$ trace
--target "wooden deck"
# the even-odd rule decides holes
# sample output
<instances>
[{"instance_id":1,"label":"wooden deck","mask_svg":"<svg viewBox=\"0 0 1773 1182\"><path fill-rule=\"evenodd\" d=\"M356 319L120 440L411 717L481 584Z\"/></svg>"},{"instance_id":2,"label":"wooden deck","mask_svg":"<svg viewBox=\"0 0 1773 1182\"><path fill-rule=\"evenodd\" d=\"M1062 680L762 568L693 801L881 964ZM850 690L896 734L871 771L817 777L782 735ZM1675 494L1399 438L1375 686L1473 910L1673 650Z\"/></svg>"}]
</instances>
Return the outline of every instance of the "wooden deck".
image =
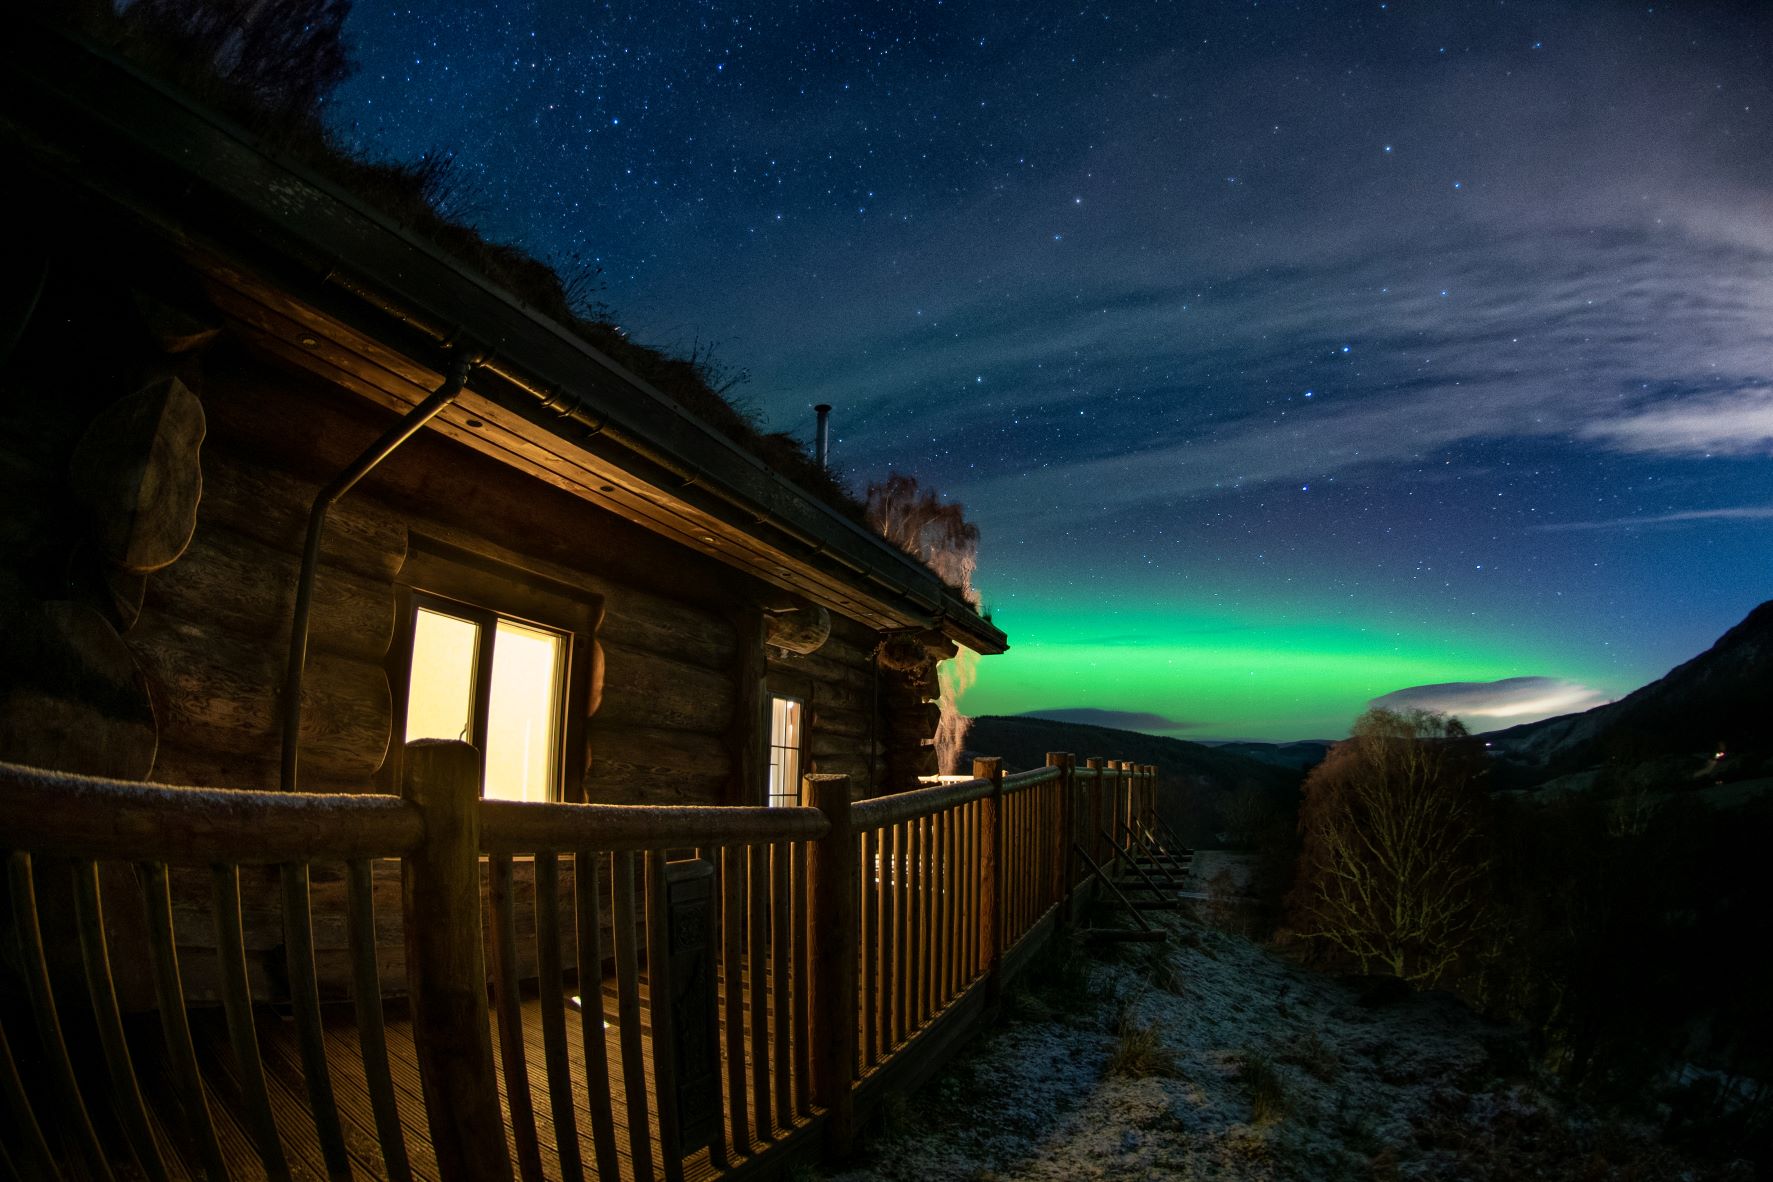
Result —
<instances>
[{"instance_id":1,"label":"wooden deck","mask_svg":"<svg viewBox=\"0 0 1773 1182\"><path fill-rule=\"evenodd\" d=\"M452 787L359 805L392 819L418 808L421 833L460 834L483 811L489 864L469 841L422 843L404 852L402 929L411 959L401 975L428 1005L420 1025L404 1001L385 1001L368 1029L388 1046L366 1079L352 1005L282 1011L249 998L303 993L294 968L311 965L308 924L278 944L261 909L254 912L263 972L252 980L233 848L247 841L270 864L304 864L319 826L334 825L353 891L346 933L356 979L374 981L373 877L361 834L332 802L290 794L242 794L227 826L195 813L195 793L0 767L8 824L43 846L43 864L16 850L6 866L23 986L0 988L0 1176L139 1177L131 1145L171 1177L311 1179L498 1175L512 1162L527 1182L602 1163L601 1178L677 1179L786 1169L822 1150L845 1153L865 1112L919 1084L978 1022L1103 870L1069 881L1066 838L1077 807L1099 822L1134 799L1100 791L1111 770L1059 764L1008 779L983 758L972 781L851 804L841 777L809 780L819 809L536 807L523 815L479 801L473 749L449 744L422 749ZM145 910L144 931L112 944L101 908L100 862L134 861ZM166 863L211 865L213 921L188 932L176 919ZM72 919L49 892L51 930L78 929L80 947L44 942L36 880L76 857ZM596 986L604 1022L568 1008L580 946L593 966L613 947L616 977ZM110 966L153 971L155 993L175 1008L119 1010ZM673 1021L654 1041L644 962L673 967ZM571 929L559 904L559 850L583 861L582 842L614 841L573 884ZM653 1058L668 1085L663 1120L678 1152L676 1122L717 1142L664 1161ZM486 985L472 948L485 935L496 980L515 984L493 1008L507 1028L492 1027L474 995ZM208 966L229 1003L186 1010L180 971ZM511 853L539 844L534 907L515 899ZM528 1088L503 1096L504 1037L522 1048ZM542 994L515 952L532 938L551 989ZM324 1055L330 1084L311 1100L301 1062ZM668 861L665 850L707 847L715 862ZM112 814L155 817L146 837ZM1070 775L1090 793L1079 802L1064 788ZM562 958L561 929L582 936ZM550 1047L561 1112L550 1092ZM424 1085L441 1115L432 1125Z\"/></svg>"},{"instance_id":2,"label":"wooden deck","mask_svg":"<svg viewBox=\"0 0 1773 1182\"><path fill-rule=\"evenodd\" d=\"M295 1026L268 1006L254 1009L271 1104L293 1179L326 1182L327 1174L309 1111ZM237 1068L220 1007L191 1010L190 1021L220 1146L232 1177L261 1180L267 1174L252 1143ZM354 1177L372 1180L386 1177L350 1006L329 1008L325 1037L333 1087ZM131 1044L157 1140L174 1176L202 1176L197 1162L185 1151L182 1124L157 1018L150 1014L132 1018ZM413 1177L428 1182L438 1178L406 1004L396 999L386 1005L389 1062ZM522 1004L527 1068L544 1174L548 1179L561 1179L557 1137L547 1088L540 1004L531 987ZM630 1132L616 1012L615 982L605 981L606 1041L618 1157L624 1180L647 1175L635 1169L635 1142ZM568 1000L568 1043L576 1122L587 1179L595 1176L591 1115L577 1008ZM644 1074L649 1120L642 1153L651 1156L653 1177L663 1177L651 1066L651 1025L643 1026ZM721 1163L704 1148L684 1158L686 1179L712 1179L721 1173ZM516 1163L496 1028L493 1037L509 1157ZM777 1112L772 1135L776 1141L807 1124L803 1116L785 1128ZM120 1134L113 1139L117 1162L130 1160ZM733 1124L727 1112L726 1143L732 1144ZM770 1143L753 1139L752 1153L761 1152ZM721 1045L727 1045L723 1007Z\"/></svg>"}]
</instances>

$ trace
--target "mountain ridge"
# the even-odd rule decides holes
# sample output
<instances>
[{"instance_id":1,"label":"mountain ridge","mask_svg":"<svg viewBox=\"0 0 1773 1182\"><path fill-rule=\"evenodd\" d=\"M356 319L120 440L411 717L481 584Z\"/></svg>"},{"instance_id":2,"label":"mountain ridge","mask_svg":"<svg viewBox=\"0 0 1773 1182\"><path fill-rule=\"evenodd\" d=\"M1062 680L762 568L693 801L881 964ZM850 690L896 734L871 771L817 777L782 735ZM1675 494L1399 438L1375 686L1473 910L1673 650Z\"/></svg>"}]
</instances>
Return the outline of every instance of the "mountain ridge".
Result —
<instances>
[{"instance_id":1,"label":"mountain ridge","mask_svg":"<svg viewBox=\"0 0 1773 1182\"><path fill-rule=\"evenodd\" d=\"M1759 605L1706 650L1622 698L1581 713L1560 716L1485 734L1493 752L1522 771L1535 771L1551 776L1606 763L1636 762L1671 756L1721 752L1728 756L1773 755L1773 599Z\"/></svg>"}]
</instances>

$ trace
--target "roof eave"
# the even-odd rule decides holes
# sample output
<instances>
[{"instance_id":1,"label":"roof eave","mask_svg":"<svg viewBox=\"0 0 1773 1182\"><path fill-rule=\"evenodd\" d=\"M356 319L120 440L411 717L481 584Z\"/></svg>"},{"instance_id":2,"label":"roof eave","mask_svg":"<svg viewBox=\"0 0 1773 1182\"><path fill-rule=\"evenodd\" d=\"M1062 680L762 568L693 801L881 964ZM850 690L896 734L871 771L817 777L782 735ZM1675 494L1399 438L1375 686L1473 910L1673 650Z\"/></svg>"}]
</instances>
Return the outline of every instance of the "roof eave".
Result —
<instances>
[{"instance_id":1,"label":"roof eave","mask_svg":"<svg viewBox=\"0 0 1773 1182\"><path fill-rule=\"evenodd\" d=\"M187 248L228 252L242 246L325 289L334 316L359 303L368 320L404 326L398 347L426 370L441 371L449 343L470 337L503 381L478 383L483 394L546 427L537 407L548 399L561 441L577 448L585 415L597 421L605 459L653 482L661 468L678 472L679 488L656 487L661 503L694 522L717 523L734 538L768 556L752 564L753 572L779 583L818 599L838 581L874 606L880 622L938 627L953 640L985 654L1005 651L1006 637L921 564L768 469L766 465L554 320L536 311L306 169L265 149L243 130L175 93L119 59L68 34L39 27L6 43L0 81L13 126L51 169L126 202ZM188 209L218 205L236 215L192 225Z\"/></svg>"}]
</instances>

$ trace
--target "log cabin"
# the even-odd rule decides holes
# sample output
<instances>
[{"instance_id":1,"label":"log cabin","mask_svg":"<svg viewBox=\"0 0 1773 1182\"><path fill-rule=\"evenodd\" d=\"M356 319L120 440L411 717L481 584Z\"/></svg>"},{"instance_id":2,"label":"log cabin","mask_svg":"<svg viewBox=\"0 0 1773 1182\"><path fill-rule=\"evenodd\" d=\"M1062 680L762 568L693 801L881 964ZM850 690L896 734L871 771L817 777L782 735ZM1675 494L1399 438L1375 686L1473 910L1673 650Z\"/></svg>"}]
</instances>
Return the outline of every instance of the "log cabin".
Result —
<instances>
[{"instance_id":1,"label":"log cabin","mask_svg":"<svg viewBox=\"0 0 1773 1182\"><path fill-rule=\"evenodd\" d=\"M182 784L345 790L397 780L401 740L447 733L488 747L489 795L572 801L763 804L772 760L848 775L869 794L931 772L933 662L955 651L1002 652L1004 635L922 565L771 467L584 340L342 191L123 65L68 47L55 66L23 61L7 83L9 189L26 202L7 275L0 471L7 505L0 573L15 648L8 672L36 671L9 694L4 755L41 766ZM881 668L874 654L886 638L911 636L929 657L911 672ZM285 745L285 686L300 686L299 726ZM319 520L315 561L303 565L310 519Z\"/></svg>"},{"instance_id":2,"label":"log cabin","mask_svg":"<svg viewBox=\"0 0 1773 1182\"><path fill-rule=\"evenodd\" d=\"M34 29L0 49L1 130L17 211L0 297L0 806L7 825L4 1165L27 1177L57 1158L96 1178L127 1160L150 1176L582 1176L575 1101L601 1177L671 1178L752 1161L844 1107L912 1039L937 1052L937 1021L972 1017L1069 910L1077 868L1067 856L1076 809L1118 832L1151 816L1156 769L1067 761L1009 779L988 760L965 783L912 791L934 767L936 663L958 652L1002 653L1007 639L951 585L576 332L260 138L78 37ZM584 1019L583 1045L565 1042L561 992ZM527 1085L525 1042L542 1047L546 1079ZM42 1077L54 1095L39 1114L25 1082ZM340 1020L363 1055L340 1065ZM101 1105L80 1064L114 1089Z\"/></svg>"}]
</instances>

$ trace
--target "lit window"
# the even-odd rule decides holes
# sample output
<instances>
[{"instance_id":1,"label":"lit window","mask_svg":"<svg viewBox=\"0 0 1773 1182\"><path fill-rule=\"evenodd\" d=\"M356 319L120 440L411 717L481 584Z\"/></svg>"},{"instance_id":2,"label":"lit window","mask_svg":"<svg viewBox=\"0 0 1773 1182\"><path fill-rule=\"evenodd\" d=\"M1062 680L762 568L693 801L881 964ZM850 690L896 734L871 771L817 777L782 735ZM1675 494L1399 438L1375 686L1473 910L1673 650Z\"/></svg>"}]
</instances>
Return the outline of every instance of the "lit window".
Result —
<instances>
[{"instance_id":1,"label":"lit window","mask_svg":"<svg viewBox=\"0 0 1773 1182\"><path fill-rule=\"evenodd\" d=\"M800 804L800 776L803 704L799 699L772 695L769 752L770 759L767 803L772 806L796 806Z\"/></svg>"},{"instance_id":2,"label":"lit window","mask_svg":"<svg viewBox=\"0 0 1773 1182\"><path fill-rule=\"evenodd\" d=\"M559 796L566 635L476 609L427 596L415 601L405 739L438 738L467 740L483 753L484 797L521 801L551 801Z\"/></svg>"}]
</instances>

